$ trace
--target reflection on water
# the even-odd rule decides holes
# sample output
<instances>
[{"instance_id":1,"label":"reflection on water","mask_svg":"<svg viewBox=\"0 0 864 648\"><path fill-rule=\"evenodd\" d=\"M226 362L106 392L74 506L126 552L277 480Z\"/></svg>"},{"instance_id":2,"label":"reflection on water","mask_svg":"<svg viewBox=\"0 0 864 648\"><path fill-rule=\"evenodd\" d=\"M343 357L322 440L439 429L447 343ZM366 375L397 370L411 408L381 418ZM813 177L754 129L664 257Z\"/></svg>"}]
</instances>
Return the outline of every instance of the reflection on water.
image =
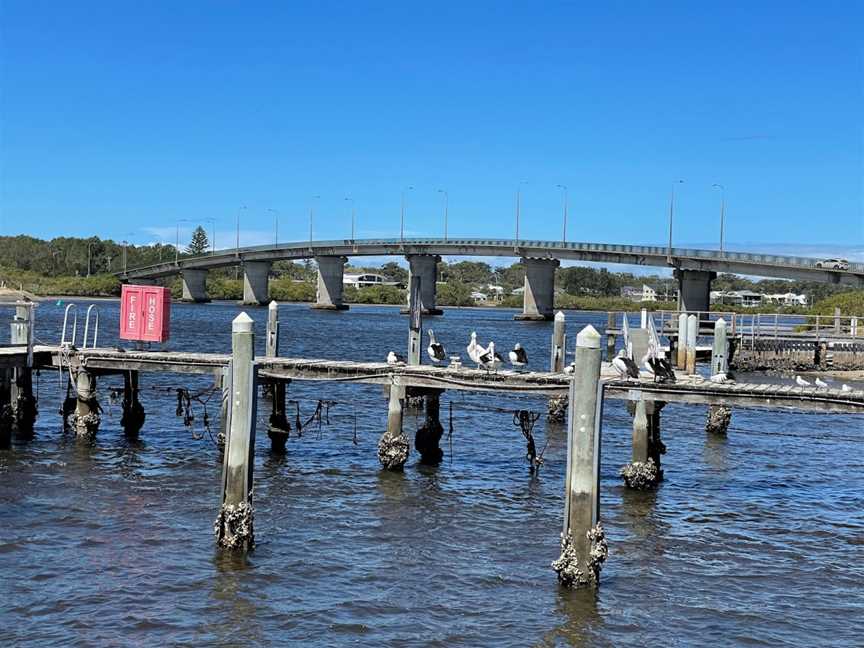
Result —
<instances>
[{"instance_id":1,"label":"reflection on water","mask_svg":"<svg viewBox=\"0 0 864 648\"><path fill-rule=\"evenodd\" d=\"M549 563L559 555L567 429L539 420L533 432L545 460L536 476L529 475L523 435L513 424L512 409L547 410L544 398L448 392L441 399L445 460L439 467L419 466L414 452L403 473L380 472L375 447L386 423L387 400L378 386L291 382L287 398L299 401L304 421L322 398L334 400L329 423L290 437L286 456L272 455L266 433L268 402L259 407L254 496L257 548L247 557L215 553L212 526L218 507L221 460L211 438L174 417L176 387L205 391L213 386L210 377L143 374L141 397L148 416L139 441L126 440L119 425L119 408L107 408L96 439L82 441L63 431L56 410L64 393L54 373L40 378L40 414L35 437L0 452L0 637L3 645L317 645L550 646L739 643L817 645L829 636L835 645L857 645L864 632L861 566L864 562L864 465L861 421L850 416L735 410L728 438L704 433L705 407L668 405L662 415L665 479L656 493L627 492L616 472L630 457L631 419L622 403L610 400L604 412L601 515L611 549L600 591L560 591ZM405 346L407 321L390 308L354 307L347 313L320 313L294 305L280 307L284 355L372 361ZM520 341L533 358L547 358L551 326L516 324L510 311L450 310L434 324L437 337L458 354L471 332L505 350ZM171 349L226 351L236 305L175 305ZM63 309L43 303L38 316L41 340L56 341ZM104 344L116 345L117 306L108 302L101 307ZM568 314L571 334L589 322L602 330L606 316ZM266 309L251 308L261 354ZM423 418L405 417L404 432L411 441ZM121 380L100 378L102 399Z\"/></svg>"}]
</instances>

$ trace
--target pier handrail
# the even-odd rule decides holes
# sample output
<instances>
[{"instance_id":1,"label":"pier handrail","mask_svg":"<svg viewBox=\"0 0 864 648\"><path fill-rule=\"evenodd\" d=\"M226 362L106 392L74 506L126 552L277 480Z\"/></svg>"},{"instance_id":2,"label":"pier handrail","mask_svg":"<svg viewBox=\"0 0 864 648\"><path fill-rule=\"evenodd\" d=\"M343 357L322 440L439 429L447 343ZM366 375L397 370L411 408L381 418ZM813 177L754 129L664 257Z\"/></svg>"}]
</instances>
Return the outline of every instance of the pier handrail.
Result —
<instances>
[{"instance_id":1,"label":"pier handrail","mask_svg":"<svg viewBox=\"0 0 864 648\"><path fill-rule=\"evenodd\" d=\"M87 348L88 344L88 335L90 324L91 311L95 311L95 320L91 348L96 348L97 344L99 325L99 310L95 304L91 304L88 308L86 312L85 325L82 344L82 348Z\"/></svg>"},{"instance_id":2,"label":"pier handrail","mask_svg":"<svg viewBox=\"0 0 864 648\"><path fill-rule=\"evenodd\" d=\"M64 315L61 339L61 346L67 345L67 340L66 338L68 318L71 309L73 312L74 317L73 322L71 341L68 342L74 348L77 335L77 305L74 303L69 303L64 310Z\"/></svg>"}]
</instances>

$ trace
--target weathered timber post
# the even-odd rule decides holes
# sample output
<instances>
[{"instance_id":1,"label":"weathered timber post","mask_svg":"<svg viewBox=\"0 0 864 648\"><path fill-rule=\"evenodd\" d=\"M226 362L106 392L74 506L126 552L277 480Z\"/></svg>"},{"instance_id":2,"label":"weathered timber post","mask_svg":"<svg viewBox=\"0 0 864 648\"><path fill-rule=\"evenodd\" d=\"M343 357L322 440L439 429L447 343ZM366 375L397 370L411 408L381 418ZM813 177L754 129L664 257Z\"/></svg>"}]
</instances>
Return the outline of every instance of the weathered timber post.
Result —
<instances>
[{"instance_id":1,"label":"weathered timber post","mask_svg":"<svg viewBox=\"0 0 864 648\"><path fill-rule=\"evenodd\" d=\"M550 372L557 373L563 372L565 364L566 342L566 319L563 311L559 311L555 314L550 357ZM553 396L547 402L547 418L551 421L562 423L566 418L567 402L567 396Z\"/></svg>"},{"instance_id":2,"label":"weathered timber post","mask_svg":"<svg viewBox=\"0 0 864 648\"><path fill-rule=\"evenodd\" d=\"M425 412L426 418L423 426L418 429L415 435L415 447L420 455L420 463L428 465L439 465L443 459L443 452L440 447L440 440L443 434L443 427L440 422L440 396L444 390L434 389L425 389L425 401L426 405Z\"/></svg>"},{"instance_id":3,"label":"weathered timber post","mask_svg":"<svg viewBox=\"0 0 864 648\"><path fill-rule=\"evenodd\" d=\"M271 452L284 455L291 428L286 415L286 382L281 380L271 380L265 386L264 393L271 398L272 409L270 414L267 434L271 442ZM269 303L265 345L265 357L274 358L278 356L281 328L278 318L278 303L274 300Z\"/></svg>"},{"instance_id":4,"label":"weathered timber post","mask_svg":"<svg viewBox=\"0 0 864 648\"><path fill-rule=\"evenodd\" d=\"M713 404L708 406L708 409L705 428L706 432L716 434L725 435L731 422L732 412L731 407Z\"/></svg>"},{"instance_id":5,"label":"weathered timber post","mask_svg":"<svg viewBox=\"0 0 864 648\"><path fill-rule=\"evenodd\" d=\"M711 360L711 375L715 375L721 373L725 373L728 369L728 353L727 330L726 322L723 318L719 318L715 323L714 330L714 335Z\"/></svg>"},{"instance_id":6,"label":"weathered timber post","mask_svg":"<svg viewBox=\"0 0 864 648\"><path fill-rule=\"evenodd\" d=\"M418 275L410 277L409 296L409 303L410 307L409 316L408 360L407 364L410 366L417 366L421 364L422 328L421 277Z\"/></svg>"},{"instance_id":7,"label":"weathered timber post","mask_svg":"<svg viewBox=\"0 0 864 648\"><path fill-rule=\"evenodd\" d=\"M854 338L858 336L858 317L852 317L850 321L850 336Z\"/></svg>"},{"instance_id":8,"label":"weathered timber post","mask_svg":"<svg viewBox=\"0 0 864 648\"><path fill-rule=\"evenodd\" d=\"M15 367L11 372L10 389L10 402L12 410L14 426L18 434L25 437L32 435L35 422L38 412L36 400L33 393L32 371L33 361L33 346L34 334L33 325L34 305L30 302L17 302L16 307L16 313L10 329L10 344L27 346L27 354L24 366Z\"/></svg>"},{"instance_id":9,"label":"weathered timber post","mask_svg":"<svg viewBox=\"0 0 864 648\"><path fill-rule=\"evenodd\" d=\"M222 368L219 380L219 384L221 388L220 429L216 438L217 447L220 455L224 454L226 441L230 431L230 422L232 390L233 362L229 360L226 366Z\"/></svg>"},{"instance_id":10,"label":"weathered timber post","mask_svg":"<svg viewBox=\"0 0 864 648\"><path fill-rule=\"evenodd\" d=\"M409 455L409 441L402 431L403 412L405 388L395 384L391 384L390 389L388 412L387 429L378 441L378 457L384 469L393 471L402 470Z\"/></svg>"},{"instance_id":11,"label":"weathered timber post","mask_svg":"<svg viewBox=\"0 0 864 648\"><path fill-rule=\"evenodd\" d=\"M132 439L137 438L146 418L146 414L144 409L139 400L139 372L130 370L124 372L123 376L124 380L124 384L122 406L122 414L120 422L126 436Z\"/></svg>"},{"instance_id":12,"label":"weathered timber post","mask_svg":"<svg viewBox=\"0 0 864 648\"><path fill-rule=\"evenodd\" d=\"M644 400L641 394L632 409L634 415L632 437L632 449L631 462L620 469L619 474L624 479L626 487L637 490L648 490L653 488L662 480L663 474L660 457L665 453L665 447L660 438L660 412L665 402Z\"/></svg>"},{"instance_id":13,"label":"weathered timber post","mask_svg":"<svg viewBox=\"0 0 864 648\"><path fill-rule=\"evenodd\" d=\"M98 429L101 419L101 410L96 397L96 376L83 368L79 368L76 377L76 389L77 395L75 409L69 422L70 427L74 428L78 437L86 437L94 435Z\"/></svg>"},{"instance_id":14,"label":"weathered timber post","mask_svg":"<svg viewBox=\"0 0 864 648\"><path fill-rule=\"evenodd\" d=\"M689 374L695 374L696 368L696 345L699 322L698 318L695 314L689 316L687 320L686 353L686 372Z\"/></svg>"},{"instance_id":15,"label":"weathered timber post","mask_svg":"<svg viewBox=\"0 0 864 648\"><path fill-rule=\"evenodd\" d=\"M607 316L606 337L606 357L607 361L611 362L615 355L616 341L616 334L608 332L616 327L616 323L615 312L609 312Z\"/></svg>"},{"instance_id":16,"label":"weathered timber post","mask_svg":"<svg viewBox=\"0 0 864 648\"><path fill-rule=\"evenodd\" d=\"M687 323L688 321L686 313L681 313L678 318L677 359L677 367L682 370L686 368L687 328Z\"/></svg>"},{"instance_id":17,"label":"weathered timber post","mask_svg":"<svg viewBox=\"0 0 864 648\"><path fill-rule=\"evenodd\" d=\"M834 307L834 333L838 336L841 332L841 307Z\"/></svg>"},{"instance_id":18,"label":"weathered timber post","mask_svg":"<svg viewBox=\"0 0 864 648\"><path fill-rule=\"evenodd\" d=\"M218 546L227 549L247 551L254 547L254 511L252 507L255 429L257 402L257 368L254 361L254 344L253 321L245 312L237 316L232 323L232 359L230 432L227 439L223 467L221 508L214 525Z\"/></svg>"},{"instance_id":19,"label":"weathered timber post","mask_svg":"<svg viewBox=\"0 0 864 648\"><path fill-rule=\"evenodd\" d=\"M558 576L559 583L570 588L599 583L599 575L608 553L605 535L599 521L600 459L602 410L603 401L602 386L599 380L601 359L600 336L590 324L577 335L575 369L570 385L568 416L567 459L565 487L564 529L561 536L561 556L551 564Z\"/></svg>"},{"instance_id":20,"label":"weathered timber post","mask_svg":"<svg viewBox=\"0 0 864 648\"><path fill-rule=\"evenodd\" d=\"M642 308L640 312L640 329L647 329L648 325L647 322L648 316L648 312L646 308Z\"/></svg>"},{"instance_id":21,"label":"weathered timber post","mask_svg":"<svg viewBox=\"0 0 864 648\"><path fill-rule=\"evenodd\" d=\"M12 409L10 389L11 377L11 370L0 367L0 448L8 448L11 444L14 416Z\"/></svg>"}]
</instances>

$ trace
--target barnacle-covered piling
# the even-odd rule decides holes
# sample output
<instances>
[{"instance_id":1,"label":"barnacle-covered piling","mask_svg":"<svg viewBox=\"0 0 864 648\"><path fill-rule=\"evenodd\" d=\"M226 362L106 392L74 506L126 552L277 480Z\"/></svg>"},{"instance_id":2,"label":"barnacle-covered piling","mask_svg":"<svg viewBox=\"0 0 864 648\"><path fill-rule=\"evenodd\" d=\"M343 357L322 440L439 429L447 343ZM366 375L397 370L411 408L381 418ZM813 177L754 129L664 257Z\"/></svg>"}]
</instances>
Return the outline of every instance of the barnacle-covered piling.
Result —
<instances>
[{"instance_id":1,"label":"barnacle-covered piling","mask_svg":"<svg viewBox=\"0 0 864 648\"><path fill-rule=\"evenodd\" d=\"M705 426L706 432L711 433L725 435L731 422L732 412L732 408L727 406L719 405L709 405Z\"/></svg>"}]
</instances>

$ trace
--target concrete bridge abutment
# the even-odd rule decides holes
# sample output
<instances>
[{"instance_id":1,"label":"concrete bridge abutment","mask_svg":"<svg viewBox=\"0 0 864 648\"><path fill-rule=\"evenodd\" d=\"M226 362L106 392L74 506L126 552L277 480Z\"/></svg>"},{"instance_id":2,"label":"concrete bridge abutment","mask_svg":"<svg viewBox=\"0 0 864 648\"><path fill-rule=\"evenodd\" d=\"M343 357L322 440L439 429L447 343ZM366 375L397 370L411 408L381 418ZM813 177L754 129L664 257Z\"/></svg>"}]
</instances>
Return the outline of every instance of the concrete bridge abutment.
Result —
<instances>
[{"instance_id":1,"label":"concrete bridge abutment","mask_svg":"<svg viewBox=\"0 0 864 648\"><path fill-rule=\"evenodd\" d=\"M262 305L269 302L269 293L268 289L271 264L269 261L244 261L243 266L243 305Z\"/></svg>"},{"instance_id":2,"label":"concrete bridge abutment","mask_svg":"<svg viewBox=\"0 0 864 648\"><path fill-rule=\"evenodd\" d=\"M201 303L210 301L206 289L206 281L208 273L207 269L190 269L188 268L181 271L182 293L182 301L188 302Z\"/></svg>"},{"instance_id":3,"label":"concrete bridge abutment","mask_svg":"<svg viewBox=\"0 0 864 648\"><path fill-rule=\"evenodd\" d=\"M426 315L443 315L443 310L437 307L437 281L438 273L437 266L441 259L439 255L407 255L409 266L409 287L412 276L418 276L420 280L420 297L422 313ZM410 290L408 307L401 312L405 313L410 312Z\"/></svg>"},{"instance_id":4,"label":"concrete bridge abutment","mask_svg":"<svg viewBox=\"0 0 864 648\"><path fill-rule=\"evenodd\" d=\"M674 275L678 282L679 287L678 308L681 311L693 312L702 311L706 312L710 310L710 301L711 281L716 277L716 273L711 271L679 269L674 270Z\"/></svg>"},{"instance_id":5,"label":"concrete bridge abutment","mask_svg":"<svg viewBox=\"0 0 864 648\"><path fill-rule=\"evenodd\" d=\"M525 278L523 300L523 312L513 319L527 321L539 321L552 320L554 316L554 290L555 272L560 263L557 259L545 259L523 258L522 262L525 266Z\"/></svg>"},{"instance_id":6,"label":"concrete bridge abutment","mask_svg":"<svg viewBox=\"0 0 864 648\"><path fill-rule=\"evenodd\" d=\"M315 258L318 268L318 274L316 301L311 307L315 309L328 310L348 310L348 305L343 303L343 286L344 266L347 261L347 257L341 256L319 256Z\"/></svg>"}]
</instances>

